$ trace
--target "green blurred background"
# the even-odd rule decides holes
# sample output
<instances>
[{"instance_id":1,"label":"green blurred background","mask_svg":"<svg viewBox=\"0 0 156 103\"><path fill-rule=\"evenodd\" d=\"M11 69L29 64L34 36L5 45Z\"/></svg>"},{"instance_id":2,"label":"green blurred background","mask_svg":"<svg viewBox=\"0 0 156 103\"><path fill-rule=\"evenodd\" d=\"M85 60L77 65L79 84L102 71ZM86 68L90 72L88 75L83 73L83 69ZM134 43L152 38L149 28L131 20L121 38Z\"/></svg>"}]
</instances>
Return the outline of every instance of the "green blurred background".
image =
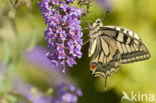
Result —
<instances>
[{"instance_id":1,"label":"green blurred background","mask_svg":"<svg viewBox=\"0 0 156 103\"><path fill-rule=\"evenodd\" d=\"M132 90L135 93L141 93L152 94L156 95L156 47L156 36L155 32L156 28L156 0L111 0L110 6L111 8L111 13L108 14L103 22L104 25L115 25L131 29L137 33L148 48L151 54L151 58L149 60L128 64L121 65L121 66L117 73L108 78L107 85L107 91L104 91L104 79L100 78L96 78L92 77L92 73L89 69L89 65L91 58L88 58L86 54L88 53L88 44L84 45L82 49L83 55L81 59L77 59L77 65L68 69L69 73L66 74L71 80L73 82L83 90L83 96L79 98L79 103L120 103L121 99L123 95L122 92L125 91L129 96ZM49 81L53 80L55 81L56 77L47 77L47 73L38 67L26 61L24 57L24 52L30 50L36 46L42 46L47 48L44 37L44 31L46 27L44 20L41 16L41 12L37 6L37 1L28 1L29 3L17 9L12 8L10 2L5 0L0 0L0 60L10 64L13 65L14 72L20 75L27 81L35 85L44 91L49 87ZM96 3L94 2L91 7L91 13L82 19L85 20L90 20L94 21L98 18L103 18L105 10ZM89 32L85 29L83 39L85 41L89 39L87 35ZM86 23L82 21L82 27L84 28L88 27ZM141 103L149 103L145 101Z\"/></svg>"}]
</instances>

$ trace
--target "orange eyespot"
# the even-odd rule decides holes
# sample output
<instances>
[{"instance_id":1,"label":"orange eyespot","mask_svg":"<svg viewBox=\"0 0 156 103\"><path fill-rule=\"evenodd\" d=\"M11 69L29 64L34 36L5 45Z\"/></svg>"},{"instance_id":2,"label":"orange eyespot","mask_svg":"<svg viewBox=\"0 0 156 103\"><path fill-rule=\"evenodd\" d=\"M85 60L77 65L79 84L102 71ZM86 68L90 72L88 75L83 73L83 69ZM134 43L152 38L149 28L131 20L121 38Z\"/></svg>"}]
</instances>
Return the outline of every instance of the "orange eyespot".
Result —
<instances>
[{"instance_id":1,"label":"orange eyespot","mask_svg":"<svg viewBox=\"0 0 156 103\"><path fill-rule=\"evenodd\" d=\"M90 67L90 69L94 70L95 68L96 70L96 65L95 64L91 64Z\"/></svg>"}]
</instances>

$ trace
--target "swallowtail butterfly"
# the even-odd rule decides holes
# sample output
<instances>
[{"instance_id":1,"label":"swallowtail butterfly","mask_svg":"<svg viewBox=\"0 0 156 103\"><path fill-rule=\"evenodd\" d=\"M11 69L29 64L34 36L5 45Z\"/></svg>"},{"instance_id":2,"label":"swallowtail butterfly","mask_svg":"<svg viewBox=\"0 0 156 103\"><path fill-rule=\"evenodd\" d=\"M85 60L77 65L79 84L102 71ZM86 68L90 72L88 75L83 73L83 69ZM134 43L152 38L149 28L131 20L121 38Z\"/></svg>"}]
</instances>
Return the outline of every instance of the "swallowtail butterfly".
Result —
<instances>
[{"instance_id":1,"label":"swallowtail butterfly","mask_svg":"<svg viewBox=\"0 0 156 103\"><path fill-rule=\"evenodd\" d=\"M103 26L102 21L101 19L97 19L89 28L90 28L90 35L89 33L90 39L90 44L88 52L88 56L91 57L93 54L93 57L90 64L90 69L92 72L94 76L100 76L105 78L105 89L106 87L106 81L108 76L117 71L121 64L131 63L134 62L148 59L151 56L147 48L144 44L140 38L135 32L131 31L131 30L116 26Z\"/></svg>"}]
</instances>

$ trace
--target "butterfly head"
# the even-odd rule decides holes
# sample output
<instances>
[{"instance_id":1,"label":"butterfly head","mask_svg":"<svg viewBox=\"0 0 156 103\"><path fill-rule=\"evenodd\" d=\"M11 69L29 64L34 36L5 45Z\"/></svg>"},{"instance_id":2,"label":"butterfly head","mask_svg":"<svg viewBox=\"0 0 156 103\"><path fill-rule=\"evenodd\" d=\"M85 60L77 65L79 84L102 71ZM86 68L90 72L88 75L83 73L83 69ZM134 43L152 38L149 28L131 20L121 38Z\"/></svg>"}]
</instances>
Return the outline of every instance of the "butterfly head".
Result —
<instances>
[{"instance_id":1,"label":"butterfly head","mask_svg":"<svg viewBox=\"0 0 156 103\"><path fill-rule=\"evenodd\" d=\"M97 19L93 24L89 26L90 30L90 35L92 35L92 33L98 31L100 27L102 27L103 26L102 21L101 19Z\"/></svg>"},{"instance_id":2,"label":"butterfly head","mask_svg":"<svg viewBox=\"0 0 156 103\"><path fill-rule=\"evenodd\" d=\"M92 29L95 30L102 26L102 20L101 19L97 19L96 22L95 21L92 25Z\"/></svg>"}]
</instances>

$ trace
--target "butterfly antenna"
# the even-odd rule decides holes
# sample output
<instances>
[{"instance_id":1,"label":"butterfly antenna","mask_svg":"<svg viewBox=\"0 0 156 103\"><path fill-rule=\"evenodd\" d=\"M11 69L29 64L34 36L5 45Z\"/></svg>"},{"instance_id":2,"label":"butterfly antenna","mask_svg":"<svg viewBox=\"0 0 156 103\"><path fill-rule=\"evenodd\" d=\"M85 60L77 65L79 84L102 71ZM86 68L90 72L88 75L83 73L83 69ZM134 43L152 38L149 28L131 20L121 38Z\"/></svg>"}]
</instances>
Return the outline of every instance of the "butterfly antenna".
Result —
<instances>
[{"instance_id":1,"label":"butterfly antenna","mask_svg":"<svg viewBox=\"0 0 156 103\"><path fill-rule=\"evenodd\" d=\"M89 23L88 22L94 23L93 22L92 20L81 20L81 21Z\"/></svg>"},{"instance_id":2,"label":"butterfly antenna","mask_svg":"<svg viewBox=\"0 0 156 103\"><path fill-rule=\"evenodd\" d=\"M107 14L111 12L110 11L109 8L107 8L104 14L104 18L103 16L102 21L106 18Z\"/></svg>"}]
</instances>

